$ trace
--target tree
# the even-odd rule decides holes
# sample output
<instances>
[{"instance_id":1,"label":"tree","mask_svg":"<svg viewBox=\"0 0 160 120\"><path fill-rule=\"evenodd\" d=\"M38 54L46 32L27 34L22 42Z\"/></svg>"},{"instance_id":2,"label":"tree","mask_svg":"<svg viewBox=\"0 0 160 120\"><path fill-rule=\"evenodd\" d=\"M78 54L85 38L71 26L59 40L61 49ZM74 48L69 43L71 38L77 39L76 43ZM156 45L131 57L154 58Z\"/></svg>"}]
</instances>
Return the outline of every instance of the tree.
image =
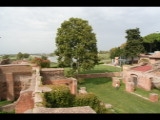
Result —
<instances>
[{"instance_id":1,"label":"tree","mask_svg":"<svg viewBox=\"0 0 160 120\"><path fill-rule=\"evenodd\" d=\"M48 59L47 56L43 55L40 57L44 60L47 60Z\"/></svg>"},{"instance_id":2,"label":"tree","mask_svg":"<svg viewBox=\"0 0 160 120\"><path fill-rule=\"evenodd\" d=\"M19 60L23 59L23 55L20 51L17 55L17 59Z\"/></svg>"},{"instance_id":3,"label":"tree","mask_svg":"<svg viewBox=\"0 0 160 120\"><path fill-rule=\"evenodd\" d=\"M136 57L141 53L145 52L143 44L142 45L143 40L141 36L140 37L140 33L139 28L134 28L136 29L130 29L126 30L127 37L126 35L127 40L126 44L124 48L125 49L125 53L126 57L131 57L131 61L133 64L134 57Z\"/></svg>"},{"instance_id":4,"label":"tree","mask_svg":"<svg viewBox=\"0 0 160 120\"><path fill-rule=\"evenodd\" d=\"M37 64L37 65L42 67L43 68L49 68L50 66L50 60L36 57L34 57L31 62L32 63Z\"/></svg>"},{"instance_id":5,"label":"tree","mask_svg":"<svg viewBox=\"0 0 160 120\"><path fill-rule=\"evenodd\" d=\"M126 45L126 43L121 44L119 47L117 47L111 48L109 52L110 52L110 58L113 59L116 57L124 58L123 57L125 56L125 52L124 54L125 50L124 49Z\"/></svg>"},{"instance_id":6,"label":"tree","mask_svg":"<svg viewBox=\"0 0 160 120\"><path fill-rule=\"evenodd\" d=\"M111 48L110 51L110 58L113 59L116 57L122 56L121 55L121 51L120 47L114 47L116 48Z\"/></svg>"},{"instance_id":7,"label":"tree","mask_svg":"<svg viewBox=\"0 0 160 120\"><path fill-rule=\"evenodd\" d=\"M28 53L24 53L23 56L23 58L28 58L30 55Z\"/></svg>"},{"instance_id":8,"label":"tree","mask_svg":"<svg viewBox=\"0 0 160 120\"><path fill-rule=\"evenodd\" d=\"M62 23L60 28L58 28L56 39L56 44L57 48L55 51L55 53L58 57L58 61L59 67L71 66L72 68L72 64L75 63L76 65L76 69L79 71L81 67L84 70L90 69L94 67L97 63L98 65L98 55L96 39L95 33L92 32L93 30L91 26L89 25L87 20L85 20L78 18L71 18L67 21L65 21Z\"/></svg>"},{"instance_id":9,"label":"tree","mask_svg":"<svg viewBox=\"0 0 160 120\"><path fill-rule=\"evenodd\" d=\"M9 55L5 55L1 57L3 58L1 59L9 59Z\"/></svg>"},{"instance_id":10,"label":"tree","mask_svg":"<svg viewBox=\"0 0 160 120\"><path fill-rule=\"evenodd\" d=\"M144 46L146 51L149 52L153 52L157 50L160 50L159 45L160 47L160 33L152 33L143 37L143 44Z\"/></svg>"},{"instance_id":11,"label":"tree","mask_svg":"<svg viewBox=\"0 0 160 120\"><path fill-rule=\"evenodd\" d=\"M2 57L2 62L1 60L0 64L5 65L6 64L10 64L10 62L11 62L9 57L11 56L9 55L5 55L3 56Z\"/></svg>"}]
</instances>

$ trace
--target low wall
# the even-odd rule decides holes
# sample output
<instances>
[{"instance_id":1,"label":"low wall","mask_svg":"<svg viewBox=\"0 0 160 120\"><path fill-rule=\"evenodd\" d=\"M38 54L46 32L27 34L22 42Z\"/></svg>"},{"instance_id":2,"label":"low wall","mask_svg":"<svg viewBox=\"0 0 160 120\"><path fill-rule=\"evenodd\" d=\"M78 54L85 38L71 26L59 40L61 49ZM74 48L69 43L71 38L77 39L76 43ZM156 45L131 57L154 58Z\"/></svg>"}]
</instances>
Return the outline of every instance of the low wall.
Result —
<instances>
[{"instance_id":1,"label":"low wall","mask_svg":"<svg viewBox=\"0 0 160 120\"><path fill-rule=\"evenodd\" d=\"M19 65L11 64L7 64L9 65L0 65L0 73L7 73L20 72L30 72L32 69L33 68L29 65L21 65L17 64Z\"/></svg>"},{"instance_id":2,"label":"low wall","mask_svg":"<svg viewBox=\"0 0 160 120\"><path fill-rule=\"evenodd\" d=\"M40 71L40 77L41 75L44 81L47 80L61 79L65 78L64 75L64 69L62 68L42 68Z\"/></svg>"},{"instance_id":3,"label":"low wall","mask_svg":"<svg viewBox=\"0 0 160 120\"><path fill-rule=\"evenodd\" d=\"M109 77L117 77L121 76L121 72L110 72L108 73L99 73L85 74L79 74L75 77L80 78L96 78Z\"/></svg>"}]
</instances>

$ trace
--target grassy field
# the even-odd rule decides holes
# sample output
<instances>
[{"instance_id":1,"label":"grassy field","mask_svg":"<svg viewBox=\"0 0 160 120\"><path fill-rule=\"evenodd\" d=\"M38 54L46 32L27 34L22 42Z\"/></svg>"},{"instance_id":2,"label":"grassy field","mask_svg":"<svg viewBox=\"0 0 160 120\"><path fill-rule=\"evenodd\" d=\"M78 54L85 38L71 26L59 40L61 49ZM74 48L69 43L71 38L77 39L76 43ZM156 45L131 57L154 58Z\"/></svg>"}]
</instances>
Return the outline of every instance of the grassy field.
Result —
<instances>
[{"instance_id":1,"label":"grassy field","mask_svg":"<svg viewBox=\"0 0 160 120\"><path fill-rule=\"evenodd\" d=\"M105 103L108 103L112 105L113 107L114 113L160 113L160 101L158 102L153 103L149 101L134 95L129 93L125 91L125 86L121 81L121 85L119 89L117 90L113 87L112 86L112 82L111 78L93 78L91 79L85 79L78 84L78 87L86 87L87 91L87 92L91 92L95 94L99 97L99 99ZM155 89L154 89L151 91L145 91L141 89L136 89L136 91L135 92L145 97L149 97L149 93L153 93L152 92L160 94L159 90ZM102 70L111 72L113 70L114 72L114 69L111 70L109 65L107 68L107 66L99 65L101 66L96 66L94 70L92 72L92 69L89 73L95 72L97 67L97 71L101 71L102 72ZM101 67L101 70L100 69Z\"/></svg>"},{"instance_id":2,"label":"grassy field","mask_svg":"<svg viewBox=\"0 0 160 120\"><path fill-rule=\"evenodd\" d=\"M100 62L108 64L109 63L111 63L110 54L108 53L102 53L104 54L100 53L102 54L98 54L98 58L100 59Z\"/></svg>"},{"instance_id":3,"label":"grassy field","mask_svg":"<svg viewBox=\"0 0 160 120\"><path fill-rule=\"evenodd\" d=\"M84 71L79 74L83 74L94 73L99 73L110 72L114 72L112 71L116 72L120 72L121 70L121 68L112 66L109 66L101 64L100 65L96 65L92 70Z\"/></svg>"}]
</instances>

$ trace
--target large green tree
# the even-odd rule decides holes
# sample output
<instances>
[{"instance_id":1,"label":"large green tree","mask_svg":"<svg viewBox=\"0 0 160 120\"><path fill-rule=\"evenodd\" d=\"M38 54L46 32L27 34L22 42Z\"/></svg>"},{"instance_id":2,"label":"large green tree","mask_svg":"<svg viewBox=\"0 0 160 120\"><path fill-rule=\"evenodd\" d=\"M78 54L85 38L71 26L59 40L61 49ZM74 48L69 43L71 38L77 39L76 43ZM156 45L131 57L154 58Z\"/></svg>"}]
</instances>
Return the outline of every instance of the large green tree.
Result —
<instances>
[{"instance_id":1,"label":"large green tree","mask_svg":"<svg viewBox=\"0 0 160 120\"><path fill-rule=\"evenodd\" d=\"M89 25L87 20L85 20L78 18L73 18L73 17L66 21L65 21L62 23L60 28L58 28L56 39L56 44L57 48L55 51L55 52L58 57L58 61L59 67L70 66L76 69L76 70L80 70L81 67L84 70L90 69L94 67L98 62L98 59L97 42L95 33L93 33L93 30L91 26Z\"/></svg>"},{"instance_id":2,"label":"large green tree","mask_svg":"<svg viewBox=\"0 0 160 120\"><path fill-rule=\"evenodd\" d=\"M160 46L159 48L160 44L160 33L152 33L143 37L143 43L146 51L149 52L153 52L157 50L160 50Z\"/></svg>"},{"instance_id":3,"label":"large green tree","mask_svg":"<svg viewBox=\"0 0 160 120\"><path fill-rule=\"evenodd\" d=\"M126 35L127 33L126 37L127 41L124 50L125 48L125 54L127 58L130 57L131 57L131 60L133 64L134 57L138 57L139 54L145 52L145 50L143 44L143 40L140 34L139 28L134 28L136 29L130 29L126 30Z\"/></svg>"}]
</instances>

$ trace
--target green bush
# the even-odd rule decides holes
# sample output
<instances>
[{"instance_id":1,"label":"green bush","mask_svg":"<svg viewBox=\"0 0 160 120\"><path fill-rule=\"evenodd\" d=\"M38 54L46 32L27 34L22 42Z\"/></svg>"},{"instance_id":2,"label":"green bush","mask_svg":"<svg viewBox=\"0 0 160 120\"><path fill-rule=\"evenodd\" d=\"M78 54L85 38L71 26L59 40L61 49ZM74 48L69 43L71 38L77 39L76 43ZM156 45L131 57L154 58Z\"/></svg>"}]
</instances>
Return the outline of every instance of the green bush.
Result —
<instances>
[{"instance_id":1,"label":"green bush","mask_svg":"<svg viewBox=\"0 0 160 120\"><path fill-rule=\"evenodd\" d=\"M44 106L51 108L69 107L85 106L89 106L93 109L94 109L96 113L106 113L107 110L103 104L101 106L101 101L96 97L97 96L91 93L85 94L77 94L76 96L71 94L69 88L65 85L55 85L52 89L52 91L50 92L45 92L44 94L44 98L43 102Z\"/></svg>"},{"instance_id":2,"label":"green bush","mask_svg":"<svg viewBox=\"0 0 160 120\"><path fill-rule=\"evenodd\" d=\"M34 60L33 58L31 62L37 64L37 65L42 67L43 68L49 68L50 66L50 62L51 61L47 60L41 58L35 57Z\"/></svg>"},{"instance_id":3,"label":"green bush","mask_svg":"<svg viewBox=\"0 0 160 120\"><path fill-rule=\"evenodd\" d=\"M71 69L67 71L65 75L67 77L75 77L76 73L77 72L73 69Z\"/></svg>"},{"instance_id":4,"label":"green bush","mask_svg":"<svg viewBox=\"0 0 160 120\"><path fill-rule=\"evenodd\" d=\"M79 83L77 84L81 84L85 83L85 79L81 78L78 78L77 82Z\"/></svg>"},{"instance_id":5,"label":"green bush","mask_svg":"<svg viewBox=\"0 0 160 120\"><path fill-rule=\"evenodd\" d=\"M75 98L74 102L74 106L89 106L97 112L95 113L106 113L107 109L106 110L105 106L100 104L101 102L97 97L97 96L92 93L87 93L89 94L78 94Z\"/></svg>"},{"instance_id":6,"label":"green bush","mask_svg":"<svg viewBox=\"0 0 160 120\"><path fill-rule=\"evenodd\" d=\"M68 107L72 106L73 102L72 104L74 97L75 96L71 94L69 88L65 85L57 85L53 86L53 87L51 92L48 92L44 93L44 105L47 107L53 108L64 107Z\"/></svg>"}]
</instances>

